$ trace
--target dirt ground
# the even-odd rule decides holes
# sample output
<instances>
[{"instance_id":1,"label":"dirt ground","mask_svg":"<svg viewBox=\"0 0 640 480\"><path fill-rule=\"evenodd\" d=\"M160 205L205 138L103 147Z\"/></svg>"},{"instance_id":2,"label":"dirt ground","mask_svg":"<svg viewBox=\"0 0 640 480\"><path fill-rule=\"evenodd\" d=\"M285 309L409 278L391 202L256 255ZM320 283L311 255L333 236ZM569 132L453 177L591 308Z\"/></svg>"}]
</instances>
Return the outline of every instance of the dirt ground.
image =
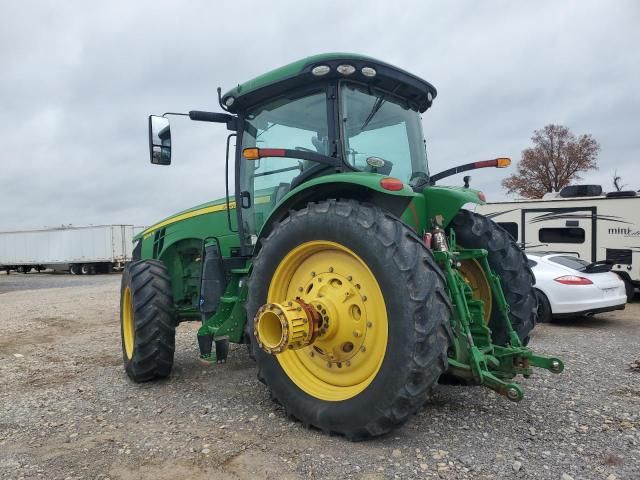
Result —
<instances>
[{"instance_id":1,"label":"dirt ground","mask_svg":"<svg viewBox=\"0 0 640 480\"><path fill-rule=\"evenodd\" d=\"M338 478L436 478L640 479L640 364L640 303L629 305L625 311L537 326L530 345L538 352L557 355L565 360L566 370L561 376L542 372L523 382L526 398L517 406L481 387L440 386L429 403L406 425L383 438L357 444L305 428L286 418L281 408L270 400L267 388L255 379L255 368L242 345L232 348L227 364L205 369L197 360L196 324L184 324L179 327L174 372L167 381L137 385L129 381L122 367L118 320L120 275L73 277L66 275L32 274L25 276L0 274L0 478L95 479L255 479Z\"/></svg>"}]
</instances>

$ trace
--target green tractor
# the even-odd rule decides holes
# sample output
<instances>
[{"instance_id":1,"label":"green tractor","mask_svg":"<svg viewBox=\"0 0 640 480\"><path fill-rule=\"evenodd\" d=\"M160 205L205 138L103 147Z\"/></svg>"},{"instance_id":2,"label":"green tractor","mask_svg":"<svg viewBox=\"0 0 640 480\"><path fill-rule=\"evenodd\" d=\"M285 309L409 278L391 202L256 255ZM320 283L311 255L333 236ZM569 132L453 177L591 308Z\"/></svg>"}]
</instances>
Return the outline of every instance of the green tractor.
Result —
<instances>
[{"instance_id":1,"label":"green tractor","mask_svg":"<svg viewBox=\"0 0 640 480\"><path fill-rule=\"evenodd\" d=\"M227 125L226 197L176 214L146 229L135 238L134 259L123 272L121 295L121 326L124 366L129 377L139 383L170 375L173 364L176 326L182 321L201 321L197 336L201 362L224 363L231 343L245 343L258 368L258 376L289 415L310 426L358 440L386 433L420 409L438 380L486 386L517 402L524 396L514 376L528 377L536 366L558 374L564 368L560 359L535 355L526 345L537 318L534 279L525 257L508 233L488 219L461 207L484 202L484 195L466 185L458 187L435 186L439 179L474 168L507 166L510 160L502 158L463 165L435 175L429 174L421 118L436 96L435 87L415 75L375 59L354 54L336 53L311 56L260 76L217 97L223 113L196 111L183 114L193 120ZM168 165L171 160L171 135L167 115L148 117L151 164Z\"/></svg>"}]
</instances>

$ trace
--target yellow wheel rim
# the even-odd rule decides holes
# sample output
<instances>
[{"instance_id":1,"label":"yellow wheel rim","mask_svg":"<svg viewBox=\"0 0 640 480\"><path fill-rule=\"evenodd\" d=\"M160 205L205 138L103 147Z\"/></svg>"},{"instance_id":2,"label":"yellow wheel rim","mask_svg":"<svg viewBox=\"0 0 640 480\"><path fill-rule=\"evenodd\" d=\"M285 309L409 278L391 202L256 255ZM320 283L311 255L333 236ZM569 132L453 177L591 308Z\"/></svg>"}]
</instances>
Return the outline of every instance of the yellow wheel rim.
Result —
<instances>
[{"instance_id":1,"label":"yellow wheel rim","mask_svg":"<svg viewBox=\"0 0 640 480\"><path fill-rule=\"evenodd\" d=\"M474 299L481 300L484 302L484 315L485 323L488 323L490 319L492 311L492 294L490 286L485 274L479 262L474 259L470 259L461 261L461 267L459 267L459 271L463 277L467 282L472 290Z\"/></svg>"},{"instance_id":2,"label":"yellow wheel rim","mask_svg":"<svg viewBox=\"0 0 640 480\"><path fill-rule=\"evenodd\" d=\"M267 303L282 302L299 298L316 309L323 318L318 338L310 345L300 349L281 352L276 357L287 376L300 388L313 397L328 401L342 401L358 395L374 380L382 364L386 351L388 332L388 317L383 295L376 278L363 260L351 250L337 243L326 241L313 241L302 244L287 254L278 266L270 284L267 299Z\"/></svg>"},{"instance_id":3,"label":"yellow wheel rim","mask_svg":"<svg viewBox=\"0 0 640 480\"><path fill-rule=\"evenodd\" d=\"M134 313L132 297L131 291L129 287L126 287L123 295L122 312L122 330L125 352L128 359L132 359L133 355L135 334Z\"/></svg>"}]
</instances>

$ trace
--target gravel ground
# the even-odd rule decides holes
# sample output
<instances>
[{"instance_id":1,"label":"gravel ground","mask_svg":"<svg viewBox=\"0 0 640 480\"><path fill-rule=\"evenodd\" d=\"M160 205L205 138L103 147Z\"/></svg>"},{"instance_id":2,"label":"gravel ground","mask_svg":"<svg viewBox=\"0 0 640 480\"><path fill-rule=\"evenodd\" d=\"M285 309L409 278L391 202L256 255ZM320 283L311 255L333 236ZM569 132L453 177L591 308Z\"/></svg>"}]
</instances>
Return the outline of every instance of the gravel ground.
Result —
<instances>
[{"instance_id":1,"label":"gravel ground","mask_svg":"<svg viewBox=\"0 0 640 480\"><path fill-rule=\"evenodd\" d=\"M138 385L129 382L122 368L118 321L119 275L84 277L34 275L0 277L0 478L173 479L177 478L282 479L307 478L457 478L640 479L640 364L640 304L630 305L625 311L537 327L530 345L539 352L558 355L566 361L566 371L558 376L543 371L524 382L526 398L517 406L483 388L440 386L427 406L403 427L383 438L356 444L304 428L286 418L282 409L270 401L267 389L255 380L255 368L242 346L233 347L226 365L205 368L198 363L194 323L179 326L174 373L167 381Z\"/></svg>"}]
</instances>

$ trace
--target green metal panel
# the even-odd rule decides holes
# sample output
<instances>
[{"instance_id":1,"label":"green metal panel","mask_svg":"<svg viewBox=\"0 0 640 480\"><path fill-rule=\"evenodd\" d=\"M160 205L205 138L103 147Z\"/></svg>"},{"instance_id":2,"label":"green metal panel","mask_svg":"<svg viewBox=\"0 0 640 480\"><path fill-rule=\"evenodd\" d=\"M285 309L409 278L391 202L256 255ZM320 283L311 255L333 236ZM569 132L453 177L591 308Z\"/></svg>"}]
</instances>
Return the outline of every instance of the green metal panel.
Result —
<instances>
[{"instance_id":1,"label":"green metal panel","mask_svg":"<svg viewBox=\"0 0 640 480\"><path fill-rule=\"evenodd\" d=\"M456 215L463 205L469 203L482 204L486 203L479 197L477 190L461 187L432 186L424 188L423 193L425 201L425 219L430 220L439 215L443 217L442 224L445 228Z\"/></svg>"},{"instance_id":2,"label":"green metal panel","mask_svg":"<svg viewBox=\"0 0 640 480\"><path fill-rule=\"evenodd\" d=\"M337 52L333 53L325 53L307 57L270 71L261 75L238 86L224 94L223 98L230 96L236 97L295 76L302 72L304 67L312 63L319 63L337 59L348 59L378 62L378 60L366 56L350 53L342 53Z\"/></svg>"},{"instance_id":3,"label":"green metal panel","mask_svg":"<svg viewBox=\"0 0 640 480\"><path fill-rule=\"evenodd\" d=\"M286 194L271 213L264 223L259 236L262 236L266 229L268 229L272 219L278 215L282 208L287 208L298 197L302 197L306 193L321 189L327 194L327 198L335 198L335 191L338 187L347 186L351 186L357 188L364 188L381 195L400 199L404 198L408 202L417 195L406 183L401 190L393 191L383 188L380 183L382 179L389 178L388 176L374 173L364 172L345 172L343 173L336 173L314 178L296 187ZM317 196L314 200L318 200Z\"/></svg>"}]
</instances>

